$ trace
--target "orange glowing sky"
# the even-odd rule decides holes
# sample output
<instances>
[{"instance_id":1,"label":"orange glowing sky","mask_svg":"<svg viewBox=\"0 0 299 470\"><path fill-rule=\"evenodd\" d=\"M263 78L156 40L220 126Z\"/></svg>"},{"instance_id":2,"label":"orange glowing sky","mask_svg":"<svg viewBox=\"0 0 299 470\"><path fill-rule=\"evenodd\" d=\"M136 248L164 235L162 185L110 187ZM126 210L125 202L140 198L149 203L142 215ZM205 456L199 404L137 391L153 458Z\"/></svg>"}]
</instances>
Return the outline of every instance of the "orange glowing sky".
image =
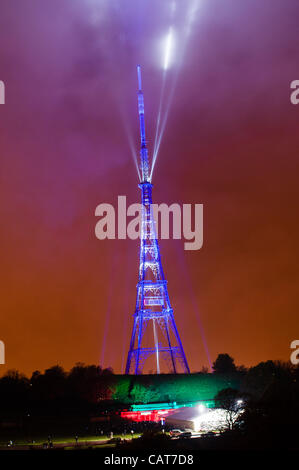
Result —
<instances>
[{"instance_id":1,"label":"orange glowing sky","mask_svg":"<svg viewBox=\"0 0 299 470\"><path fill-rule=\"evenodd\" d=\"M148 137L150 148L154 135L162 73L157 66L157 40L169 27L169 2L129 0L126 5L118 1L87 2L19 0L2 0L0 8L0 78L6 84L6 104L0 106L1 250L1 300L0 339L6 343L6 364L0 367L0 374L13 367L25 373L59 364L68 369L78 362L97 363L103 358L103 367L112 366L117 373L123 370L132 326L138 266L138 244L130 240L97 240L94 234L96 206L102 202L116 203L118 195L127 195L128 203L139 202L140 192L127 138L128 127L138 148L138 128L136 94L136 63L142 63ZM220 353L227 352L240 364L249 366L268 359L289 359L291 341L298 338L298 134L299 108L290 103L290 82L298 78L298 2L290 0L245 0L241 2L209 0L202 5L194 22L179 72L170 112L153 179L153 202L204 203L204 245L200 251L184 251L182 241L161 241L162 260L177 324L191 369L195 372L208 363L201 335L201 323L212 360ZM179 30L185 13L182 9L173 20Z\"/></svg>"}]
</instances>

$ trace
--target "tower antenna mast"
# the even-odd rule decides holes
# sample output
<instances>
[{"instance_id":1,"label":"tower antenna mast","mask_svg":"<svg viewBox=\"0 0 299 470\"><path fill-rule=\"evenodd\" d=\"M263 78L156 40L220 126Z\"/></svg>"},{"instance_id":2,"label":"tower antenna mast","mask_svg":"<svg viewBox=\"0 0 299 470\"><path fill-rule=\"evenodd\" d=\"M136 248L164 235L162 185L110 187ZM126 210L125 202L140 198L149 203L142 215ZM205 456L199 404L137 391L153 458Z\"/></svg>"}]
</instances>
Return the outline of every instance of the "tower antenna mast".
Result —
<instances>
[{"instance_id":1,"label":"tower antenna mast","mask_svg":"<svg viewBox=\"0 0 299 470\"><path fill-rule=\"evenodd\" d=\"M162 266L152 207L152 185L150 180L149 161L145 133L144 104L141 76L141 68L138 64L137 68L138 82L138 108L140 128L141 146L140 152L142 181L139 185L142 197L142 212L139 261L139 275L137 287L136 303L133 328L127 360L125 374L141 374L146 363L151 362L151 370L155 369L158 375L162 370L162 366L172 373L180 372L189 373L190 371L174 319L173 310L170 303L166 281Z\"/></svg>"},{"instance_id":2,"label":"tower antenna mast","mask_svg":"<svg viewBox=\"0 0 299 470\"><path fill-rule=\"evenodd\" d=\"M150 182L149 169L149 162L147 146L145 132L145 128L144 105L144 99L142 90L141 69L140 65L137 66L138 86L138 108L140 128L141 146L140 152L141 162L141 168L142 182Z\"/></svg>"}]
</instances>

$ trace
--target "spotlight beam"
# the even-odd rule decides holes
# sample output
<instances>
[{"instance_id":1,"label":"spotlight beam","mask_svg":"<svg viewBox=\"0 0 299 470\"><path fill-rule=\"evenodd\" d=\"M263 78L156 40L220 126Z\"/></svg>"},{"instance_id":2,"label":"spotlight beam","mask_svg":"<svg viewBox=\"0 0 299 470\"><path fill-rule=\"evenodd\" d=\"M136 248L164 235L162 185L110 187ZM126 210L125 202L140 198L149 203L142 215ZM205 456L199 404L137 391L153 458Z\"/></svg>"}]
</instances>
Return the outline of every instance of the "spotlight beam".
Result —
<instances>
[{"instance_id":1,"label":"spotlight beam","mask_svg":"<svg viewBox=\"0 0 299 470\"><path fill-rule=\"evenodd\" d=\"M173 28L170 26L166 41L165 50L164 63L163 67L165 71L166 70L169 68L173 46Z\"/></svg>"},{"instance_id":2,"label":"spotlight beam","mask_svg":"<svg viewBox=\"0 0 299 470\"><path fill-rule=\"evenodd\" d=\"M172 101L180 68L182 64L183 58L187 45L188 39L191 34L193 24L194 24L199 6L199 0L193 0L190 4L186 14L185 23L181 40L180 39L181 48L180 52L177 56L177 65L168 97L166 99L166 108L164 112L162 112L165 92L166 72L170 67L173 58L174 40L174 31L172 26L170 26L166 39L163 67L163 74L162 87L159 106L155 139L154 144L153 157L150 176L152 180L153 173L161 143ZM175 10L175 2L172 5L172 17Z\"/></svg>"}]
</instances>

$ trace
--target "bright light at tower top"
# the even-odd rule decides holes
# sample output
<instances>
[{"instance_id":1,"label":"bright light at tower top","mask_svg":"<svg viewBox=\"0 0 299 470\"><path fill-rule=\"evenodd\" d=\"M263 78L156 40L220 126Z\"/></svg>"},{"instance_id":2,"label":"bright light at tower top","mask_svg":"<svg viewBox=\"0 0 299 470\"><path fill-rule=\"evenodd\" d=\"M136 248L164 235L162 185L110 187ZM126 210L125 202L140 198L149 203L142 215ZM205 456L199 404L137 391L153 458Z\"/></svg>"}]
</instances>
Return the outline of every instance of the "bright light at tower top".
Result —
<instances>
[{"instance_id":1,"label":"bright light at tower top","mask_svg":"<svg viewBox=\"0 0 299 470\"><path fill-rule=\"evenodd\" d=\"M164 60L163 67L164 70L167 70L171 64L171 62L173 58L174 35L172 26L170 27L164 44L165 50Z\"/></svg>"},{"instance_id":2,"label":"bright light at tower top","mask_svg":"<svg viewBox=\"0 0 299 470\"><path fill-rule=\"evenodd\" d=\"M140 92L142 89L141 73L141 69L140 65L137 65L137 69L138 83L138 88Z\"/></svg>"}]
</instances>

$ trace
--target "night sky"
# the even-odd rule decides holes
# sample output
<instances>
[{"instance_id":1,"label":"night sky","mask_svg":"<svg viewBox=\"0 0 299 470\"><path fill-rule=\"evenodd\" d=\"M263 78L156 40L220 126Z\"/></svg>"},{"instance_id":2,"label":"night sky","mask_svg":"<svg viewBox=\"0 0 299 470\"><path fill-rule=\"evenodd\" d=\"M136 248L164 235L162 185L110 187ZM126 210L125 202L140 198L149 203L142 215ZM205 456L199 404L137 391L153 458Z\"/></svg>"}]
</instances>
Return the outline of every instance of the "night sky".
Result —
<instances>
[{"instance_id":1,"label":"night sky","mask_svg":"<svg viewBox=\"0 0 299 470\"><path fill-rule=\"evenodd\" d=\"M167 0L0 0L0 78L6 85L6 104L0 106L1 136L0 140L1 282L0 338L6 345L6 366L0 366L0 374L13 367L27 373L59 364L68 369L78 362L99 363L118 372L123 370L132 327L138 268L138 242L130 240L97 240L94 231L97 220L94 214L96 206L103 202L116 204L118 195L127 195L128 203L139 202L138 180L129 144L130 136L138 152L138 132L136 63L142 64L147 133L150 152L153 144L162 80L162 41L172 25L176 34L173 64L167 72L167 94L175 85L168 118L153 178L153 202L204 203L204 245L200 251L183 251L183 241L161 240L161 255L175 317L191 370L197 371L224 352L231 354L238 364L249 366L268 359L289 360L291 340L298 339L298 190L299 107L290 103L290 82L299 78L298 58L299 38L299 2L295 0L187 0L174 2Z\"/></svg>"}]
</instances>

